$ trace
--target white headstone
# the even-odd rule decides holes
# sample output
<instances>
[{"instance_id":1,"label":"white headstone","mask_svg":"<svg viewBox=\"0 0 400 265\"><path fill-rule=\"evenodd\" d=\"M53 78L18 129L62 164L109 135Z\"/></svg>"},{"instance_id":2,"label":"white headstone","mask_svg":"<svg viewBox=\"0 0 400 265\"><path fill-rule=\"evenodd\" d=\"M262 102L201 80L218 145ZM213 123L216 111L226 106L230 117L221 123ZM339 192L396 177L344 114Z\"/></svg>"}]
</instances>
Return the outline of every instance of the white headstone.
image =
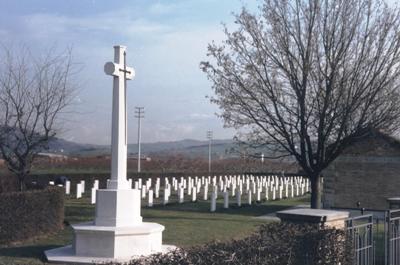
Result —
<instances>
[{"instance_id":1,"label":"white headstone","mask_svg":"<svg viewBox=\"0 0 400 265\"><path fill-rule=\"evenodd\" d=\"M65 183L65 192L68 196L70 193L70 187L71 183L68 179Z\"/></svg>"},{"instance_id":2,"label":"white headstone","mask_svg":"<svg viewBox=\"0 0 400 265\"><path fill-rule=\"evenodd\" d=\"M229 193L230 192L226 191L224 193L224 207L225 209L229 208Z\"/></svg>"},{"instance_id":3,"label":"white headstone","mask_svg":"<svg viewBox=\"0 0 400 265\"><path fill-rule=\"evenodd\" d=\"M294 185L292 184L290 184L290 198L293 198L294 196Z\"/></svg>"},{"instance_id":4,"label":"white headstone","mask_svg":"<svg viewBox=\"0 0 400 265\"><path fill-rule=\"evenodd\" d=\"M128 180L128 187L131 188L132 188L132 180L130 177Z\"/></svg>"},{"instance_id":5,"label":"white headstone","mask_svg":"<svg viewBox=\"0 0 400 265\"><path fill-rule=\"evenodd\" d=\"M261 202L261 188L257 186L256 193L256 200L257 202Z\"/></svg>"},{"instance_id":6,"label":"white headstone","mask_svg":"<svg viewBox=\"0 0 400 265\"><path fill-rule=\"evenodd\" d=\"M167 205L169 201L169 192L168 188L166 188L164 189L163 200L163 205Z\"/></svg>"},{"instance_id":7,"label":"white headstone","mask_svg":"<svg viewBox=\"0 0 400 265\"><path fill-rule=\"evenodd\" d=\"M215 212L216 210L216 197L217 197L216 195L217 191L213 191L211 194L211 206L210 210L211 212Z\"/></svg>"},{"instance_id":8,"label":"white headstone","mask_svg":"<svg viewBox=\"0 0 400 265\"><path fill-rule=\"evenodd\" d=\"M81 190L82 188L81 193L85 193L85 181L83 180L80 181L81 185Z\"/></svg>"},{"instance_id":9,"label":"white headstone","mask_svg":"<svg viewBox=\"0 0 400 265\"><path fill-rule=\"evenodd\" d=\"M82 184L80 183L78 183L76 187L76 197L77 199L82 197Z\"/></svg>"},{"instance_id":10,"label":"white headstone","mask_svg":"<svg viewBox=\"0 0 400 265\"><path fill-rule=\"evenodd\" d=\"M236 192L236 203L238 207L241 207L241 193L239 189L237 189Z\"/></svg>"},{"instance_id":11,"label":"white headstone","mask_svg":"<svg viewBox=\"0 0 400 265\"><path fill-rule=\"evenodd\" d=\"M196 202L197 198L197 192L196 187L193 187L192 190L192 202Z\"/></svg>"},{"instance_id":12,"label":"white headstone","mask_svg":"<svg viewBox=\"0 0 400 265\"><path fill-rule=\"evenodd\" d=\"M146 186L144 185L142 185L141 191L141 195L142 199L145 199L146 197L146 191L147 193L146 188Z\"/></svg>"},{"instance_id":13,"label":"white headstone","mask_svg":"<svg viewBox=\"0 0 400 265\"><path fill-rule=\"evenodd\" d=\"M142 189L143 184L142 186L142 180L140 177L138 180L139 189Z\"/></svg>"},{"instance_id":14,"label":"white headstone","mask_svg":"<svg viewBox=\"0 0 400 265\"><path fill-rule=\"evenodd\" d=\"M153 205L153 190L149 189L148 192L148 207L152 207Z\"/></svg>"},{"instance_id":15,"label":"white headstone","mask_svg":"<svg viewBox=\"0 0 400 265\"><path fill-rule=\"evenodd\" d=\"M203 200L206 200L204 201L208 200L208 186L207 181L206 183L203 190Z\"/></svg>"},{"instance_id":16,"label":"white headstone","mask_svg":"<svg viewBox=\"0 0 400 265\"><path fill-rule=\"evenodd\" d=\"M92 188L91 191L91 204L95 204L96 202L96 191L97 189L96 188Z\"/></svg>"},{"instance_id":17,"label":"white headstone","mask_svg":"<svg viewBox=\"0 0 400 265\"><path fill-rule=\"evenodd\" d=\"M93 187L97 189L99 189L99 180L94 180Z\"/></svg>"},{"instance_id":18,"label":"white headstone","mask_svg":"<svg viewBox=\"0 0 400 265\"><path fill-rule=\"evenodd\" d=\"M178 193L179 200L179 203L183 203L184 201L184 189L183 187L179 187L178 191L179 195Z\"/></svg>"},{"instance_id":19,"label":"white headstone","mask_svg":"<svg viewBox=\"0 0 400 265\"><path fill-rule=\"evenodd\" d=\"M289 196L289 189L288 188L289 186L286 182L285 187L285 197L288 198Z\"/></svg>"},{"instance_id":20,"label":"white headstone","mask_svg":"<svg viewBox=\"0 0 400 265\"><path fill-rule=\"evenodd\" d=\"M251 205L252 203L252 193L250 189L247 193L248 197L247 196L248 200L248 204Z\"/></svg>"},{"instance_id":21,"label":"white headstone","mask_svg":"<svg viewBox=\"0 0 400 265\"><path fill-rule=\"evenodd\" d=\"M212 191L214 194L215 192L215 199L218 199L218 187L215 185L214 184Z\"/></svg>"}]
</instances>

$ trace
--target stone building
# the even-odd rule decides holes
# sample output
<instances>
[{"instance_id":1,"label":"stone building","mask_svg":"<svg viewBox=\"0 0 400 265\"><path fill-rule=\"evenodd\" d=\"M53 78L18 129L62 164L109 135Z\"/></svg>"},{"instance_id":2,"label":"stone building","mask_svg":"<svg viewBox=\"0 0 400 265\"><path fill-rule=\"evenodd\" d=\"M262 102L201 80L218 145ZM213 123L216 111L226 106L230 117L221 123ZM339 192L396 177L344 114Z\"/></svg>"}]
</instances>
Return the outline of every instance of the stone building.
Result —
<instances>
[{"instance_id":1,"label":"stone building","mask_svg":"<svg viewBox=\"0 0 400 265\"><path fill-rule=\"evenodd\" d=\"M380 132L373 132L368 136L347 148L342 155L337 158L323 173L324 180L323 191L323 202L324 208L357 208L357 202L360 202L360 207L368 209L387 209L388 205L387 198L394 197L400 197L400 141L394 137L388 136Z\"/></svg>"}]
</instances>

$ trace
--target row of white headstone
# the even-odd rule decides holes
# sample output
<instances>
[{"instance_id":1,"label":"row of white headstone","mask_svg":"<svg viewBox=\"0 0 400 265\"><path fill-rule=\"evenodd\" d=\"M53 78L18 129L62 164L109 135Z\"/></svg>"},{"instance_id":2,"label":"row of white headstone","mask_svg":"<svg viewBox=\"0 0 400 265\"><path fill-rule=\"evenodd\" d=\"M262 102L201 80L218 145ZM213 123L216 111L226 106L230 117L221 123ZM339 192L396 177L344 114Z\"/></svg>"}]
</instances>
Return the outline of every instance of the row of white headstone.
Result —
<instances>
[{"instance_id":1,"label":"row of white headstone","mask_svg":"<svg viewBox=\"0 0 400 265\"><path fill-rule=\"evenodd\" d=\"M76 197L77 199L82 198L83 193L85 193L85 182L86 181L82 180L80 182L76 184ZM91 189L91 203L94 204L95 204L96 200L96 190L99 189L99 180L94 180L93 185L93 186ZM64 186L65 190L65 194L70 195L71 193L71 182L68 180L67 179ZM50 180L49 185L54 185L54 182Z\"/></svg>"},{"instance_id":2,"label":"row of white headstone","mask_svg":"<svg viewBox=\"0 0 400 265\"><path fill-rule=\"evenodd\" d=\"M247 203L250 204L254 201L259 202L263 200L274 200L302 196L310 190L310 184L309 179L301 176L288 177L268 176L238 175L228 176L189 177L171 178L164 178L164 185L161 187L161 178L156 178L155 184L150 177L145 182L140 178L133 183L133 188L140 190L142 199L147 200L147 206L151 208L154 204L154 198L159 198L162 192L162 205L168 205L171 195L175 192L179 203L184 203L186 194L190 197L190 201L196 202L198 194L202 193L203 200L206 201L210 199L210 211L216 211L216 203L219 193L222 193L224 200L224 208L229 208L230 201L230 197L236 197L236 205L241 207L242 201L242 196L247 194ZM99 189L99 181L95 180L91 189L91 203L95 205L96 199L96 190ZM81 198L85 190L85 182L83 179L76 187L76 198ZM66 181L65 188L66 194L70 194L70 181ZM128 179L129 184L132 188L132 179Z\"/></svg>"}]
</instances>

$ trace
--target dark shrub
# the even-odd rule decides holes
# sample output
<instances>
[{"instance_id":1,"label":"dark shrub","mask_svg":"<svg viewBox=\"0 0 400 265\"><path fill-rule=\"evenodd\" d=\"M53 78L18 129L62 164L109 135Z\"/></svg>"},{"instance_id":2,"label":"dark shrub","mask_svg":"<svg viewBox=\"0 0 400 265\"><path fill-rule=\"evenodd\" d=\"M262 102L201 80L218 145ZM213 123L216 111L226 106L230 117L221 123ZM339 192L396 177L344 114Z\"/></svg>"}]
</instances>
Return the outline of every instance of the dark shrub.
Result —
<instances>
[{"instance_id":1,"label":"dark shrub","mask_svg":"<svg viewBox=\"0 0 400 265\"><path fill-rule=\"evenodd\" d=\"M235 240L228 242L217 242L201 246L183 249L181 248L166 254L158 254L143 258L131 261L128 265L222 265L228 264L239 265L339 265L353 265L352 258L351 243L347 241L343 230L330 229L320 230L317 226L283 223L273 223L261 226L258 233L241 240Z\"/></svg>"},{"instance_id":2,"label":"dark shrub","mask_svg":"<svg viewBox=\"0 0 400 265\"><path fill-rule=\"evenodd\" d=\"M18 183L18 179L15 175L9 174L1 174L0 172L0 193L18 191L19 187Z\"/></svg>"},{"instance_id":3,"label":"dark shrub","mask_svg":"<svg viewBox=\"0 0 400 265\"><path fill-rule=\"evenodd\" d=\"M40 235L54 232L62 228L64 216L64 192L62 188L55 187L52 187L42 190L19 192L13 192L0 194L0 245L8 244L17 241L23 240Z\"/></svg>"}]
</instances>

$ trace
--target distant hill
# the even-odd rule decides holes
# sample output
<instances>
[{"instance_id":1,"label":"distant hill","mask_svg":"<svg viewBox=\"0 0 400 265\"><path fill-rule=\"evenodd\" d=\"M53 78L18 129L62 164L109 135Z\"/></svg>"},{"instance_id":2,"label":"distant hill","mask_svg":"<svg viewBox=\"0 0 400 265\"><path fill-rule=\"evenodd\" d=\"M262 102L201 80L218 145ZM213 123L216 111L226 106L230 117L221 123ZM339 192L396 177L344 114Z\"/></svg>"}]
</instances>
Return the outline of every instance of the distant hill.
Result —
<instances>
[{"instance_id":1,"label":"distant hill","mask_svg":"<svg viewBox=\"0 0 400 265\"><path fill-rule=\"evenodd\" d=\"M96 150L102 147L100 146L88 144L82 144L69 141L59 138L54 138L54 139L50 141L48 147L49 147L48 152L57 153L72 154L76 154L84 151Z\"/></svg>"},{"instance_id":2,"label":"distant hill","mask_svg":"<svg viewBox=\"0 0 400 265\"><path fill-rule=\"evenodd\" d=\"M150 143L141 143L141 152L143 156L158 157L163 157L180 154L190 158L202 157L203 158L208 158L208 140L203 141L190 139L186 139L178 141L170 141ZM69 141L58 138L54 138L49 145L50 149L45 151L47 152L75 156L102 156L111 154L111 149L110 145L104 145L82 144ZM212 158L214 159L238 157L237 149L237 145L233 140L225 139L219 140L217 139L212 141ZM136 156L138 148L137 144L128 144L128 155ZM266 157L273 156L270 150L264 149L259 149L251 151L254 153L264 153Z\"/></svg>"},{"instance_id":3,"label":"distant hill","mask_svg":"<svg viewBox=\"0 0 400 265\"><path fill-rule=\"evenodd\" d=\"M142 152L151 156L165 156L173 154L182 154L189 157L208 157L208 148L209 144L208 141L203 141L188 139L179 141L171 142L162 142L142 144ZM213 140L212 145L212 155L214 158L219 157L230 157L229 150L233 148L236 144L231 140ZM129 153L136 154L137 152L137 144L130 144L128 148Z\"/></svg>"},{"instance_id":4,"label":"distant hill","mask_svg":"<svg viewBox=\"0 0 400 265\"><path fill-rule=\"evenodd\" d=\"M208 141L202 141L190 139L186 139L178 141L159 142L151 143L141 143L141 150L143 155L154 156L165 156L173 154L180 154L192 157L200 157L208 155ZM111 151L111 147L107 145L102 145L82 144L73 142L58 138L54 138L50 143L48 152L57 153L62 153L66 155L79 156L87 156L110 155ZM236 144L231 140L226 139L224 140L213 140L212 145L212 153L213 157L230 157L229 150L233 148ZM137 144L128 144L128 154L135 155L138 148Z\"/></svg>"}]
</instances>

